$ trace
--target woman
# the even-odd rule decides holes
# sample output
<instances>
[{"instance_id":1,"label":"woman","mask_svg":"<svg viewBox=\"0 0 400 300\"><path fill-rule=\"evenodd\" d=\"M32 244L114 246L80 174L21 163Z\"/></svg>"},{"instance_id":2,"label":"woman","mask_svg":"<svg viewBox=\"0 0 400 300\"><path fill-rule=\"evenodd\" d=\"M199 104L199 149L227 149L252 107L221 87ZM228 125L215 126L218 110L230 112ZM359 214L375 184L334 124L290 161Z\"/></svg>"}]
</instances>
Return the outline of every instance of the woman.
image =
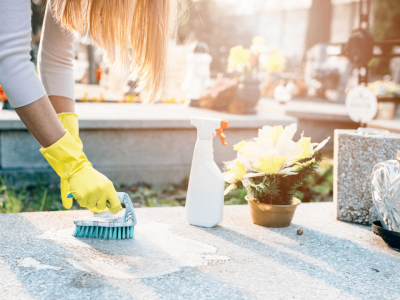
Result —
<instances>
[{"instance_id":1,"label":"woman","mask_svg":"<svg viewBox=\"0 0 400 300\"><path fill-rule=\"evenodd\" d=\"M30 0L0 0L0 82L11 104L23 122L42 147L40 151L61 178L61 195L64 206L68 209L72 206L72 199L65 197L70 192L82 207L86 207L95 212L105 211L108 206L111 213L116 213L122 209L117 194L111 181L93 168L82 150L83 146L79 136L78 117L75 113L73 65L73 52L74 34L89 35L93 43L103 49L105 59L116 67L125 79L132 71L140 80L140 87L146 103L158 98L163 88L168 40L172 37L177 0L56 0L48 0L38 58L39 78L30 60L31 24Z\"/></svg>"}]
</instances>

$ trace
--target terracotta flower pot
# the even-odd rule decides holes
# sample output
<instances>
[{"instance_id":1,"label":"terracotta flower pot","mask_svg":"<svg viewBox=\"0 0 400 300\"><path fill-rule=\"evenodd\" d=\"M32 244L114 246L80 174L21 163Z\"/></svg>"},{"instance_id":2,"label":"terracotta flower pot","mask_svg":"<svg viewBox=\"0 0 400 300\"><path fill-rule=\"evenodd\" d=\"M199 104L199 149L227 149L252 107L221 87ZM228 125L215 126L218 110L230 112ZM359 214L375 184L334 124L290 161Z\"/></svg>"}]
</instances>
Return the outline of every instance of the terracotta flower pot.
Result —
<instances>
[{"instance_id":1,"label":"terracotta flower pot","mask_svg":"<svg viewBox=\"0 0 400 300\"><path fill-rule=\"evenodd\" d=\"M250 209L250 213L253 223L262 226L278 228L282 227L286 227L290 225L296 209L301 202L299 199L295 198L292 199L292 205L276 205L260 203L250 200L247 195L245 198L248 201Z\"/></svg>"}]
</instances>

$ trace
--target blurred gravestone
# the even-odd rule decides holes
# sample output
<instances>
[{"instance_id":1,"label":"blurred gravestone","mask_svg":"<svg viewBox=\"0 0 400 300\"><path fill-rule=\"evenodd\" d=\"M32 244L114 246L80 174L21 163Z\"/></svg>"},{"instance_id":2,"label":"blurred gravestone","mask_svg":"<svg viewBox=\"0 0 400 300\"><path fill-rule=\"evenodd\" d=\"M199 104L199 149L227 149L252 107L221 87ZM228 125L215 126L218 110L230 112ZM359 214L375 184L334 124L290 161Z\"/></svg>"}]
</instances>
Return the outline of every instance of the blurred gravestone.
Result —
<instances>
[{"instance_id":1,"label":"blurred gravestone","mask_svg":"<svg viewBox=\"0 0 400 300\"><path fill-rule=\"evenodd\" d=\"M392 74L392 80L397 84L399 84L400 82L400 57L396 57L391 60L390 66Z\"/></svg>"},{"instance_id":2,"label":"blurred gravestone","mask_svg":"<svg viewBox=\"0 0 400 300\"><path fill-rule=\"evenodd\" d=\"M346 106L349 116L353 121L365 124L371 121L375 116L377 112L377 99L373 92L364 86L359 85L351 89L346 98Z\"/></svg>"}]
</instances>

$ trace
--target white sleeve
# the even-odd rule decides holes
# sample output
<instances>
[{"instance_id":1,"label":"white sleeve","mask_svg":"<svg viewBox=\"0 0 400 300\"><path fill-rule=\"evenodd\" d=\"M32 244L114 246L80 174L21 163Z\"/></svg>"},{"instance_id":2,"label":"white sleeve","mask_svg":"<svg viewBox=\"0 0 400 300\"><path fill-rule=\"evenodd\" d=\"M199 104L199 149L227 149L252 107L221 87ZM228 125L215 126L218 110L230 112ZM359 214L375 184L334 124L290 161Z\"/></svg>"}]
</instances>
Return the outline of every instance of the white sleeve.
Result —
<instances>
[{"instance_id":1,"label":"white sleeve","mask_svg":"<svg viewBox=\"0 0 400 300\"><path fill-rule=\"evenodd\" d=\"M31 24L31 5L30 1L24 0L0 0L0 83L12 107L16 108L25 106L40 99L45 95L45 91L35 71L34 65L30 62Z\"/></svg>"},{"instance_id":2,"label":"white sleeve","mask_svg":"<svg viewBox=\"0 0 400 300\"><path fill-rule=\"evenodd\" d=\"M74 88L75 84L73 72L74 48L74 34L65 29L64 30L58 22L54 19L50 3L52 1L48 1L45 14L44 22L42 30L42 36L38 56L38 69L40 78L48 95L61 96L75 100Z\"/></svg>"}]
</instances>

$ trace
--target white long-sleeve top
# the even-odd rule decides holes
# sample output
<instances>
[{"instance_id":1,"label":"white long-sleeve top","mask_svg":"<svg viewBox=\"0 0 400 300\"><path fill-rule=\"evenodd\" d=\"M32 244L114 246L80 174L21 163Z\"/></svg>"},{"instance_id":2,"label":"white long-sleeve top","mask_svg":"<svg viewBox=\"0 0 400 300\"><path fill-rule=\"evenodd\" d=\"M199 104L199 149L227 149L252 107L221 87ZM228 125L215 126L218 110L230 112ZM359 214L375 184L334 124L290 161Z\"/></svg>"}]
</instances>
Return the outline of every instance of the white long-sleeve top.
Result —
<instances>
[{"instance_id":1,"label":"white long-sleeve top","mask_svg":"<svg viewBox=\"0 0 400 300\"><path fill-rule=\"evenodd\" d=\"M74 35L61 27L54 19L51 9L50 0L47 5L43 27L41 41L38 58L38 68L40 81L37 75L33 64L30 60L31 26L31 4L29 0L0 0L0 83L12 107L16 108L25 106L36 101L41 98L46 94L51 95L63 96L71 99L75 99L74 92L73 61L74 57L73 51L74 41Z\"/></svg>"}]
</instances>

